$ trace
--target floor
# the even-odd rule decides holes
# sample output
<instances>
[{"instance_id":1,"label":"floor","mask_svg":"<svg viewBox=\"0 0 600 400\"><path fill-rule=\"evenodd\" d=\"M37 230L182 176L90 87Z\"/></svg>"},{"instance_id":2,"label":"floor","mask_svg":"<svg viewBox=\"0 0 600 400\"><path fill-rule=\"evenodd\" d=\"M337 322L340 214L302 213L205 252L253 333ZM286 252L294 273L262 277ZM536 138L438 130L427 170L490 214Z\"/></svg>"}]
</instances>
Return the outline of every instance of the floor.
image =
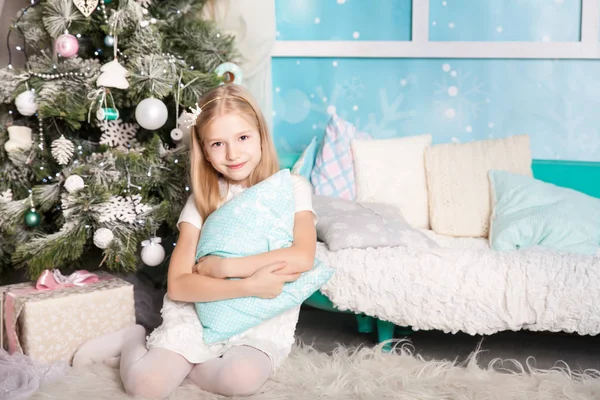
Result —
<instances>
[{"instance_id":1,"label":"floor","mask_svg":"<svg viewBox=\"0 0 600 400\"><path fill-rule=\"evenodd\" d=\"M504 332L485 337L462 334L447 334L437 331L416 331L408 337L414 347L414 353L419 354L426 359L464 360L477 346L483 340L481 348L485 351L479 356L479 365L486 366L493 358L515 359L524 364L530 356L535 358L533 366L542 369L552 368L557 362L563 360L574 370L591 369L600 369L600 336L593 337L556 333L523 331L515 332ZM318 310L307 306L302 309L297 330L298 337L305 343L310 344L323 351L331 351L339 342L345 346L372 345L376 344L376 333L362 334L357 332L355 320L353 315L342 313L334 313Z\"/></svg>"}]
</instances>

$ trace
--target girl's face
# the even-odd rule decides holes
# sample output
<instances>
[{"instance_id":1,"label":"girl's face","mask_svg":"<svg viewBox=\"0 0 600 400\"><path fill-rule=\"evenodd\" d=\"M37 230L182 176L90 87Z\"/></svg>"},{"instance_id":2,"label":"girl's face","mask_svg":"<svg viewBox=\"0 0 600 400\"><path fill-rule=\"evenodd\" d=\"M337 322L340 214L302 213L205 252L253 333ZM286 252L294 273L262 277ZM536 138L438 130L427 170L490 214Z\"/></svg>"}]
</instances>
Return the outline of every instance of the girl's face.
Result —
<instances>
[{"instance_id":1,"label":"girl's face","mask_svg":"<svg viewBox=\"0 0 600 400\"><path fill-rule=\"evenodd\" d=\"M203 149L208 162L231 183L247 186L247 179L259 163L262 155L260 134L255 127L250 124L243 118L235 114L225 114L216 118L204 131Z\"/></svg>"}]
</instances>

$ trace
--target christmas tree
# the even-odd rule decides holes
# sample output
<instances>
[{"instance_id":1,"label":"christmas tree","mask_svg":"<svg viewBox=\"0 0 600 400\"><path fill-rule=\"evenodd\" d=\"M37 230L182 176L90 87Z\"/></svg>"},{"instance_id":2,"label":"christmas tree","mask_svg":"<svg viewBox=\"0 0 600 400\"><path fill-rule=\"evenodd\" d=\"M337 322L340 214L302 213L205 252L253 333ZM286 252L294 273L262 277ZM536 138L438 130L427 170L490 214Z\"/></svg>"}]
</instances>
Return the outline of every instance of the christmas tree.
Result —
<instances>
[{"instance_id":1,"label":"christmas tree","mask_svg":"<svg viewBox=\"0 0 600 400\"><path fill-rule=\"evenodd\" d=\"M190 109L206 91L224 82L224 77L215 72L218 66L238 60L233 37L220 33L215 23L201 17L206 0L30 0L15 18L8 39L9 52L23 51L26 61L22 68L9 64L0 70L0 273L16 268L25 268L30 278L35 279L44 269L58 268L67 270L82 267L90 254L98 256L102 268L120 272L135 271L140 265L140 257L150 267L166 261L160 239L176 232L176 222L182 207L190 193L187 161Z\"/></svg>"}]
</instances>

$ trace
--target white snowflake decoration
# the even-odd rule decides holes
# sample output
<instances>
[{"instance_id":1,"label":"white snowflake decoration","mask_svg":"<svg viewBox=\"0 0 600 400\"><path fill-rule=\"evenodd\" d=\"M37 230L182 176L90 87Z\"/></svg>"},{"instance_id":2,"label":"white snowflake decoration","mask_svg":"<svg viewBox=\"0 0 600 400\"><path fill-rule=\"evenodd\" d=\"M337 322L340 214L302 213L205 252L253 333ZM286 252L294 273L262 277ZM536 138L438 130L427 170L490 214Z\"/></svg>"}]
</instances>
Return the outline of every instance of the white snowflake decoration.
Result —
<instances>
[{"instance_id":1,"label":"white snowflake decoration","mask_svg":"<svg viewBox=\"0 0 600 400\"><path fill-rule=\"evenodd\" d=\"M136 0L142 7L146 8L150 7L153 3L152 0Z\"/></svg>"},{"instance_id":2,"label":"white snowflake decoration","mask_svg":"<svg viewBox=\"0 0 600 400\"><path fill-rule=\"evenodd\" d=\"M0 203L6 203L11 202L13 197L11 189L8 189L0 193Z\"/></svg>"},{"instance_id":3,"label":"white snowflake decoration","mask_svg":"<svg viewBox=\"0 0 600 400\"><path fill-rule=\"evenodd\" d=\"M131 224L135 223L138 218L142 217L152 209L150 206L141 203L141 196L139 195L125 197L119 196L111 196L109 201L94 207L94 211L99 214L98 222L102 223L111 222L123 222Z\"/></svg>"},{"instance_id":4,"label":"white snowflake decoration","mask_svg":"<svg viewBox=\"0 0 600 400\"><path fill-rule=\"evenodd\" d=\"M123 123L121 119L118 119L114 121L106 121L108 120L101 121L99 126L103 133L100 138L100 144L102 144L125 151L137 144L135 137L139 128L138 124L132 123Z\"/></svg>"}]
</instances>

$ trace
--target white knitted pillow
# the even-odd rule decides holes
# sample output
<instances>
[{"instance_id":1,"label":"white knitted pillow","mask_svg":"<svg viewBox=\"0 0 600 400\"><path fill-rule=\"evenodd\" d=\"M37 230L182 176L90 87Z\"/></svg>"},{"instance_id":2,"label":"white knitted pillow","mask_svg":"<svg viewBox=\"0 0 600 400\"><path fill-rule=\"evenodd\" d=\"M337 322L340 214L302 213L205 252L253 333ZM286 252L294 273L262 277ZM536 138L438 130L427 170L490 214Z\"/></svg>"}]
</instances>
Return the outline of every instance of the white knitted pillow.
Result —
<instances>
[{"instance_id":1,"label":"white knitted pillow","mask_svg":"<svg viewBox=\"0 0 600 400\"><path fill-rule=\"evenodd\" d=\"M483 140L460 144L441 144L430 147L425 153L425 162L429 199L429 215L432 230L440 234L461 237L488 237L491 209L490 185L488 175L489 170L502 170L522 175L532 176L530 142L528 135L518 135L501 139Z\"/></svg>"},{"instance_id":2,"label":"white knitted pillow","mask_svg":"<svg viewBox=\"0 0 600 400\"><path fill-rule=\"evenodd\" d=\"M354 159L356 183L356 202L381 203L396 206L410 225L416 228L429 229L429 212L424 162L424 151L432 144L432 135L426 135L389 139L371 140L352 140L351 145Z\"/></svg>"}]
</instances>

